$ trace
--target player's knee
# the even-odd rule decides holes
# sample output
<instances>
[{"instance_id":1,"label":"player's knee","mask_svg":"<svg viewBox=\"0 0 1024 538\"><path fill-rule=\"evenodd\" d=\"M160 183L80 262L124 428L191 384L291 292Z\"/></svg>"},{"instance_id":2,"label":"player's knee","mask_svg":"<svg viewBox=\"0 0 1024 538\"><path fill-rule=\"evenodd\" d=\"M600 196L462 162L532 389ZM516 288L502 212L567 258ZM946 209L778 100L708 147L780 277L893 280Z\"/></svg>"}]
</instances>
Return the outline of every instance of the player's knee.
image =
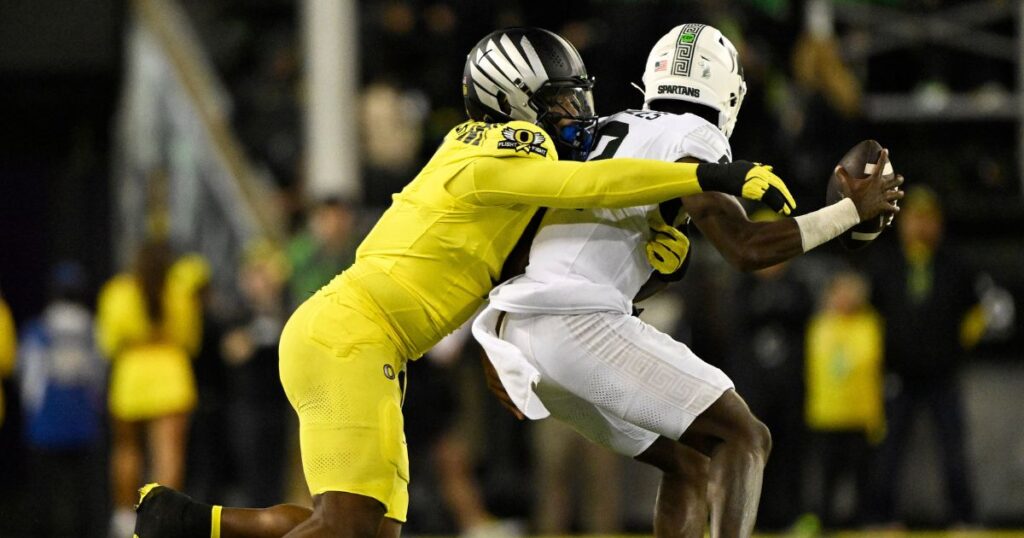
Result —
<instances>
[{"instance_id":1,"label":"player's knee","mask_svg":"<svg viewBox=\"0 0 1024 538\"><path fill-rule=\"evenodd\" d=\"M681 445L676 444L676 449L672 451L664 457L658 466L665 474L677 475L690 479L698 480L707 476L709 463L709 458L693 450L688 450Z\"/></svg>"},{"instance_id":2,"label":"player's knee","mask_svg":"<svg viewBox=\"0 0 1024 538\"><path fill-rule=\"evenodd\" d=\"M771 434L767 426L756 417L739 395L732 391L727 391L713 407L717 419L721 420L728 432L724 439L728 442L738 443L750 450L755 451L766 458L771 451L772 443Z\"/></svg>"},{"instance_id":3,"label":"player's knee","mask_svg":"<svg viewBox=\"0 0 1024 538\"><path fill-rule=\"evenodd\" d=\"M755 451L760 455L766 458L770 454L772 447L772 439L770 430L766 425L751 414L749 418L743 426L741 434L744 443L749 446L751 450Z\"/></svg>"},{"instance_id":4,"label":"player's knee","mask_svg":"<svg viewBox=\"0 0 1024 538\"><path fill-rule=\"evenodd\" d=\"M655 467L667 475L672 475L688 478L699 479L701 475L706 474L708 458L696 451L685 446L679 442L662 437L641 454L636 457L637 460Z\"/></svg>"}]
</instances>

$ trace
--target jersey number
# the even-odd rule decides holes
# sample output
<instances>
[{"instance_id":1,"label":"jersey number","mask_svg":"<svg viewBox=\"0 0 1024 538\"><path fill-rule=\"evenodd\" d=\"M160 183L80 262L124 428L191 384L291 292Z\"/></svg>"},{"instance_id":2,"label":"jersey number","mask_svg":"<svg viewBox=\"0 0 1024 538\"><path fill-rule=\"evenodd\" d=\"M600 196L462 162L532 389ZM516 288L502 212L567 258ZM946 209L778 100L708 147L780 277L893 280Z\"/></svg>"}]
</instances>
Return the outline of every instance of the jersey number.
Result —
<instances>
[{"instance_id":1,"label":"jersey number","mask_svg":"<svg viewBox=\"0 0 1024 538\"><path fill-rule=\"evenodd\" d=\"M629 124L617 121L611 121L601 128L599 137L594 147L599 147L602 140L606 138L611 138L601 153L590 158L590 161L602 160L612 158L629 132Z\"/></svg>"}]
</instances>

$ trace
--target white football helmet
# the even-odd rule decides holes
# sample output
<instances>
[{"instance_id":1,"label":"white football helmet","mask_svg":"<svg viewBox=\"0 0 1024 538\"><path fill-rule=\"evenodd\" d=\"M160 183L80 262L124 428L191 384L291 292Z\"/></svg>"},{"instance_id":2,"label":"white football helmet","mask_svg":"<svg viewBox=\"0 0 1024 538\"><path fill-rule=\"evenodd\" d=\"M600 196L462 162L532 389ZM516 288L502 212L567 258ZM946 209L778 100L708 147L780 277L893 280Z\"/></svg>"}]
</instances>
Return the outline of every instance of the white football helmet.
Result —
<instances>
[{"instance_id":1,"label":"white football helmet","mask_svg":"<svg viewBox=\"0 0 1024 538\"><path fill-rule=\"evenodd\" d=\"M738 113L746 92L746 85L735 47L717 28L703 24L684 24L674 28L657 41L649 54L643 75L644 91L644 109L648 108L651 102L662 99L676 99L707 106L718 112L718 128L729 138L736 123Z\"/></svg>"}]
</instances>

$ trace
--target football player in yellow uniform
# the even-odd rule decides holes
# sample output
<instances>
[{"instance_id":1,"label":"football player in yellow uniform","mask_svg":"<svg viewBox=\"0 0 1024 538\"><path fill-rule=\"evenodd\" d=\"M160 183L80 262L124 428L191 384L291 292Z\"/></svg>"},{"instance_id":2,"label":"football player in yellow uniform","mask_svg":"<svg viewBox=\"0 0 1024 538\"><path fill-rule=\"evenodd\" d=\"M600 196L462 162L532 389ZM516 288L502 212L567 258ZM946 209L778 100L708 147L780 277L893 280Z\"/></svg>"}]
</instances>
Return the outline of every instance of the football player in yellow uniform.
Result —
<instances>
[{"instance_id":1,"label":"football player in yellow uniform","mask_svg":"<svg viewBox=\"0 0 1024 538\"><path fill-rule=\"evenodd\" d=\"M762 201L786 215L796 206L784 183L768 167L746 162L723 164L667 163L630 158L583 163L591 148L597 119L592 106L592 82L576 49L559 36L541 29L519 28L493 32L477 44L468 56L462 87L470 120L454 128L418 176L401 191L359 248L356 262L298 308L284 328L279 349L282 386L299 416L302 461L315 509L284 505L258 510L225 508L198 503L168 488L152 484L142 489L135 532L139 538L191 536L398 536L407 511L409 474L401 408L406 362L417 358L474 313L502 274L503 265L539 207L630 207L715 190Z\"/></svg>"}]
</instances>

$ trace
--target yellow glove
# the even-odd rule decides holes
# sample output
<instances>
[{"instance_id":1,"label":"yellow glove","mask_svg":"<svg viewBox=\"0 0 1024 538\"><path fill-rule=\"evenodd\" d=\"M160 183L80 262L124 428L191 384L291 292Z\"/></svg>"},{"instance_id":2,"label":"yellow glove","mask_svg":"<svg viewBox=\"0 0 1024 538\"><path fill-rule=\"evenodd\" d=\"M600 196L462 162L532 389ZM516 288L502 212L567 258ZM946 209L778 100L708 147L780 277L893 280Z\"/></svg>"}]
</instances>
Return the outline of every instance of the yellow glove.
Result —
<instances>
[{"instance_id":1,"label":"yellow glove","mask_svg":"<svg viewBox=\"0 0 1024 538\"><path fill-rule=\"evenodd\" d=\"M772 171L772 167L746 161L736 161L729 163L703 163L698 165L697 170L698 183L703 191L717 191L740 196L746 199L762 202L780 214L788 215L796 208L796 203L784 182Z\"/></svg>"},{"instance_id":2,"label":"yellow glove","mask_svg":"<svg viewBox=\"0 0 1024 538\"><path fill-rule=\"evenodd\" d=\"M668 275L674 273L682 268L689 252L690 243L688 237L679 230L665 223L658 212L654 211L649 219L649 225L653 236L646 244L646 252L649 263L659 273Z\"/></svg>"}]
</instances>

